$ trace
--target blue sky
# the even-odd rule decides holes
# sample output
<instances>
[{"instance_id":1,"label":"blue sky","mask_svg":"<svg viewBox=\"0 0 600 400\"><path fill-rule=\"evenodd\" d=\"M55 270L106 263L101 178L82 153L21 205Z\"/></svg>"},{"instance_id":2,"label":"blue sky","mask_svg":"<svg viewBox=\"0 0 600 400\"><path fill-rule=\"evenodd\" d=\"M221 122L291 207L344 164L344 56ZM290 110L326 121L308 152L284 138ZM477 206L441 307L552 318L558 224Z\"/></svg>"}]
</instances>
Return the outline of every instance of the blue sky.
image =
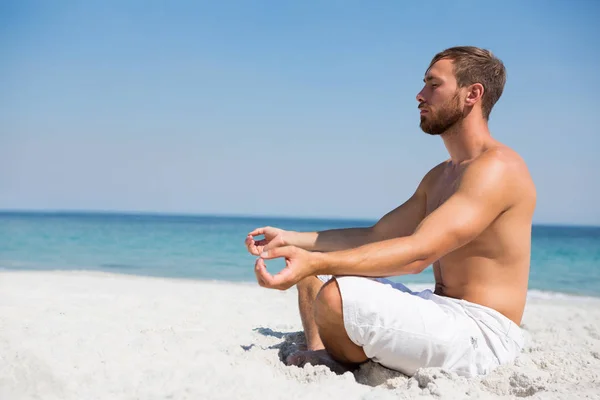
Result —
<instances>
[{"instance_id":1,"label":"blue sky","mask_svg":"<svg viewBox=\"0 0 600 400\"><path fill-rule=\"evenodd\" d=\"M528 1L488 2L461 0L451 2L267 1L177 2L139 1L73 2L2 1L0 12L0 209L89 210L370 218L377 218L407 199L428 169L448 156L441 140L420 131L416 97L431 56L447 47L467 44L489 48L503 60L509 74L504 94L491 114L490 127L494 136L517 150L526 160L538 189L537 223L600 224L598 164L593 160L600 148L599 3L592 1Z\"/></svg>"}]
</instances>

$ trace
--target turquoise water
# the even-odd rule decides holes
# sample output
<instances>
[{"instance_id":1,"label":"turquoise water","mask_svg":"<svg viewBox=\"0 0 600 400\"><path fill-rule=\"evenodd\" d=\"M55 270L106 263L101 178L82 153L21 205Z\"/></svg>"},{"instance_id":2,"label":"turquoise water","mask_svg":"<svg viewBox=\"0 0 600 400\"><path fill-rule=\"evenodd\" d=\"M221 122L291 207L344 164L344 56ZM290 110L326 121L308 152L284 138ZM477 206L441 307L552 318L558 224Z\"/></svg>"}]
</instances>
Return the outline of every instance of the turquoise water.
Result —
<instances>
[{"instance_id":1,"label":"turquoise water","mask_svg":"<svg viewBox=\"0 0 600 400\"><path fill-rule=\"evenodd\" d=\"M140 215L65 213L26 213L4 212L0 214L0 268L11 270L95 270L142 275L198 279L254 282L253 266L255 258L246 252L244 242L247 233L257 227L267 225L293 230L308 231L370 225L371 221L192 216ZM530 288L534 290L593 296L600 296L600 227L573 227L533 226ZM421 274L403 277L402 281L408 283L433 283L433 271L429 268ZM275 260L268 263L269 268L275 270L283 266L283 261Z\"/></svg>"}]
</instances>

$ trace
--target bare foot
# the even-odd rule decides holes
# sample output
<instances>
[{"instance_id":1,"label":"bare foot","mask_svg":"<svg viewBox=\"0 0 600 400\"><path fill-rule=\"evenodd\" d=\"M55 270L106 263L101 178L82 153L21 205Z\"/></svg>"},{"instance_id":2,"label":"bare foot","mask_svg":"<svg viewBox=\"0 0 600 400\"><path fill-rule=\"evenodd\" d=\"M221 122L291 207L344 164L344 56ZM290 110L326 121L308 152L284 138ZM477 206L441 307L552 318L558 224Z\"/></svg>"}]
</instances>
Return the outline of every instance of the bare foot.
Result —
<instances>
[{"instance_id":1,"label":"bare foot","mask_svg":"<svg viewBox=\"0 0 600 400\"><path fill-rule=\"evenodd\" d=\"M316 365L324 365L330 368L335 374L342 374L350 370L351 368L333 359L325 349L313 351L309 350L301 350L289 355L286 359L286 365L295 365L299 367L302 367L307 364Z\"/></svg>"}]
</instances>

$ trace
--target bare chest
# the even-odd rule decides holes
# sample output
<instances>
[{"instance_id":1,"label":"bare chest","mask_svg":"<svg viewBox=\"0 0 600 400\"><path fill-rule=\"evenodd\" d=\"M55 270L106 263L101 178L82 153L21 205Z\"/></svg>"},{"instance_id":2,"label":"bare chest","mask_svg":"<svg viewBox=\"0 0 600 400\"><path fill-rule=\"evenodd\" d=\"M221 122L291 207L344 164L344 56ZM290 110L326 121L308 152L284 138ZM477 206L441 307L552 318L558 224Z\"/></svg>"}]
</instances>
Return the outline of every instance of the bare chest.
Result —
<instances>
[{"instance_id":1,"label":"bare chest","mask_svg":"<svg viewBox=\"0 0 600 400\"><path fill-rule=\"evenodd\" d=\"M426 214L428 215L434 211L452 196L456 191L460 182L460 179L462 175L461 171L452 172L450 171L444 171L427 190L427 199Z\"/></svg>"}]
</instances>

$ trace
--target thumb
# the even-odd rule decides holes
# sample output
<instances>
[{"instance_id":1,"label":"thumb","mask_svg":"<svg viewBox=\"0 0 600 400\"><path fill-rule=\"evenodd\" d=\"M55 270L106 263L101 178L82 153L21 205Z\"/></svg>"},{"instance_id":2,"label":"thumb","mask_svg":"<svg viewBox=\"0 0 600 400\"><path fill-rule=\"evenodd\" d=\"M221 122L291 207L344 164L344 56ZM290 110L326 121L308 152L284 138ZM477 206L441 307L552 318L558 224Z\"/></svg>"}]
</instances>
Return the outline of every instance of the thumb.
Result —
<instances>
[{"instance_id":1,"label":"thumb","mask_svg":"<svg viewBox=\"0 0 600 400\"><path fill-rule=\"evenodd\" d=\"M282 257L288 257L294 254L295 248L292 246L284 246L286 247L281 247L265 250L259 255L263 259L270 259Z\"/></svg>"}]
</instances>

